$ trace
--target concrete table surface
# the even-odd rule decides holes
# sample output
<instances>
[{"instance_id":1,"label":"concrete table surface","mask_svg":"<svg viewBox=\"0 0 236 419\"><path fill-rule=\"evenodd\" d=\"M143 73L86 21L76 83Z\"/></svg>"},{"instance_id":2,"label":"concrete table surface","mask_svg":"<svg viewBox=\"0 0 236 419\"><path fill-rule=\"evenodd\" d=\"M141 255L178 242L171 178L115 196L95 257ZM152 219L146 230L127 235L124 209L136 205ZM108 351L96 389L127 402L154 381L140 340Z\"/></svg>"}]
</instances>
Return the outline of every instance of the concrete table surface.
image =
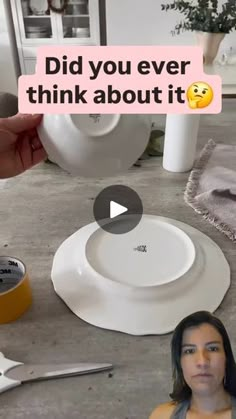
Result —
<instances>
[{"instance_id":1,"label":"concrete table surface","mask_svg":"<svg viewBox=\"0 0 236 419\"><path fill-rule=\"evenodd\" d=\"M232 274L232 283L229 291L216 313L224 323L229 333L234 350L236 350L236 334L235 330L236 312L236 278L235 245L183 202L183 194L189 173L178 174L165 171L162 167L162 159L158 157L143 161L142 167L132 168L121 176L108 179L95 179L89 180L71 177L56 166L44 163L20 176L0 184L0 216L1 222L0 245L0 254L14 256L24 261L30 274L34 300L30 310L13 323L0 326L0 350L8 357L25 363L110 362L115 366L111 376L108 372L27 384L0 395L0 419L69 419L146 419L155 406L168 400L171 387L170 343L171 335L138 337L101 329L92 326L76 317L55 293L50 278L50 272L54 254L59 245L71 234L84 225L94 221L92 210L94 199L103 188L109 185L120 183L135 189L142 199L145 213L161 215L177 219L192 225L210 236L222 249L230 263ZM225 100L221 115L203 115L199 133L198 151L200 150L209 138L230 143L235 143L236 122L235 117L235 100ZM160 117L160 127L164 126L165 120Z\"/></svg>"}]
</instances>

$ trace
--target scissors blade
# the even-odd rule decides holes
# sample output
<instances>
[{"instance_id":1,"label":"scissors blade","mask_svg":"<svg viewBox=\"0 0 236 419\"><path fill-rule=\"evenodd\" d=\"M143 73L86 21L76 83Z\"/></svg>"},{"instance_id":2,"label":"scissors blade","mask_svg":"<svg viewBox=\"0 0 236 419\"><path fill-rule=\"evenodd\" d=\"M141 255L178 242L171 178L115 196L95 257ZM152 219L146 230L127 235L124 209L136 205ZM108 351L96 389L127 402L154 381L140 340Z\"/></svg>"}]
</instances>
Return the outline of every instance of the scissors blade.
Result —
<instances>
[{"instance_id":1,"label":"scissors blade","mask_svg":"<svg viewBox=\"0 0 236 419\"><path fill-rule=\"evenodd\" d=\"M112 369L114 365L106 363L78 363L74 364L65 364L51 365L53 364L45 365L35 364L27 365L23 364L15 367L6 372L5 376L14 380L18 380L22 383L26 382L44 380L72 376L88 374Z\"/></svg>"}]
</instances>

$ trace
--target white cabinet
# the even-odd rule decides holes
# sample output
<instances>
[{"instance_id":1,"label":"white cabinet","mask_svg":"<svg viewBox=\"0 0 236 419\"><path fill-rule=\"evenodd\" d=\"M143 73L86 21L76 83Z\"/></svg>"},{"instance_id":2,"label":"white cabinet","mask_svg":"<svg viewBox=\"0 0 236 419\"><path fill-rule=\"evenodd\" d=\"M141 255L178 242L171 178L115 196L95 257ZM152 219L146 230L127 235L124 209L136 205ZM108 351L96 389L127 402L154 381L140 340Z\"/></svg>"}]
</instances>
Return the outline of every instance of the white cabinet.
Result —
<instances>
[{"instance_id":1,"label":"white cabinet","mask_svg":"<svg viewBox=\"0 0 236 419\"><path fill-rule=\"evenodd\" d=\"M44 45L100 45L100 30L99 7L99 0L54 0L50 2L47 0L10 0L13 26L14 30L21 71L21 74L32 74L36 65L37 47ZM55 11L49 7L49 3L52 3L52 7L58 9Z\"/></svg>"},{"instance_id":2,"label":"white cabinet","mask_svg":"<svg viewBox=\"0 0 236 419\"><path fill-rule=\"evenodd\" d=\"M36 59L26 59L24 60L25 74L35 74L36 63Z\"/></svg>"}]
</instances>

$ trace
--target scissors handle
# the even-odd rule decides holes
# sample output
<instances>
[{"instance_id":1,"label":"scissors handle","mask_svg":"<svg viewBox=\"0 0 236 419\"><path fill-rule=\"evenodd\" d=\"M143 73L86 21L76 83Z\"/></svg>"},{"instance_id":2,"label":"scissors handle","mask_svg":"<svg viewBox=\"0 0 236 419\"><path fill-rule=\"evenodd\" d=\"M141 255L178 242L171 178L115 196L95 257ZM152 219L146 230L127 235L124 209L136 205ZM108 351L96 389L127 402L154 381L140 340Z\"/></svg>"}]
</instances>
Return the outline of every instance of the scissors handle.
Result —
<instances>
[{"instance_id":1,"label":"scissors handle","mask_svg":"<svg viewBox=\"0 0 236 419\"><path fill-rule=\"evenodd\" d=\"M21 362L17 362L6 358L5 357L1 351L0 354L0 393L2 393L10 389L18 386L21 385L21 381L11 379L5 376L6 373L11 369L22 364Z\"/></svg>"}]
</instances>

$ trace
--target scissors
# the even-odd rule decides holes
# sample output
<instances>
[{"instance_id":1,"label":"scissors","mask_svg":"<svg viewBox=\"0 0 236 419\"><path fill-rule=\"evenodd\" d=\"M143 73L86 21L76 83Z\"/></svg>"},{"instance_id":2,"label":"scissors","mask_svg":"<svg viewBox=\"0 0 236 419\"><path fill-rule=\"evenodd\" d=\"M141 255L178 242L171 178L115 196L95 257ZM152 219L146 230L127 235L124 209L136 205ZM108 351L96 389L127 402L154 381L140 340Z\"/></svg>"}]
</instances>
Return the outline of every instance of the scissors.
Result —
<instances>
[{"instance_id":1,"label":"scissors","mask_svg":"<svg viewBox=\"0 0 236 419\"><path fill-rule=\"evenodd\" d=\"M112 369L114 365L106 363L87 363L65 364L50 364L48 365L32 364L25 365L24 363L18 362L8 359L0 351L0 393L4 392L12 388L19 386L24 383L55 378L57 378L94 373Z\"/></svg>"}]
</instances>

